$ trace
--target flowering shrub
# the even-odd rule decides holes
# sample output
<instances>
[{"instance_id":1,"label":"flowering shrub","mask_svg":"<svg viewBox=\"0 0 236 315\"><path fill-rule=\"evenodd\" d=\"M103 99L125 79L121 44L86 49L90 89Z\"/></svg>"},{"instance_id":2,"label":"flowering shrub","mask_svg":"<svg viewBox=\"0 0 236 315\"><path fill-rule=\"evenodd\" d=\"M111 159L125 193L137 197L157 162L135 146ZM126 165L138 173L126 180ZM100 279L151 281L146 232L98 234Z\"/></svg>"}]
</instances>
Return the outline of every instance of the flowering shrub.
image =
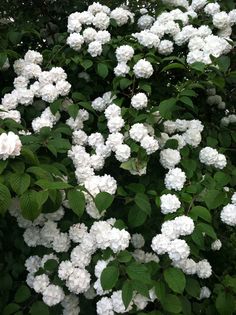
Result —
<instances>
[{"instance_id":1,"label":"flowering shrub","mask_svg":"<svg viewBox=\"0 0 236 315\"><path fill-rule=\"evenodd\" d=\"M235 124L236 120L233 85L235 84L233 31L236 24L236 9L223 11L218 3L209 3L205 0L163 0L159 7L132 10L124 6L113 8L97 3L90 4L85 11L71 13L68 17L67 31L58 35L59 44L50 50L28 49L17 59L7 50L1 53L1 74L11 73L2 87L0 151L0 213L4 214L20 243L16 248L21 254L19 268L24 267L27 274L20 280L27 283L17 288L13 301L3 300L3 314L61 314L66 315L87 314L110 315L118 313L143 314L234 314L236 286L235 268L236 184L235 150L236 133ZM7 282L12 281L7 269L3 267L4 280L1 290L5 289ZM2 223L4 232L9 225Z\"/></svg>"}]
</instances>

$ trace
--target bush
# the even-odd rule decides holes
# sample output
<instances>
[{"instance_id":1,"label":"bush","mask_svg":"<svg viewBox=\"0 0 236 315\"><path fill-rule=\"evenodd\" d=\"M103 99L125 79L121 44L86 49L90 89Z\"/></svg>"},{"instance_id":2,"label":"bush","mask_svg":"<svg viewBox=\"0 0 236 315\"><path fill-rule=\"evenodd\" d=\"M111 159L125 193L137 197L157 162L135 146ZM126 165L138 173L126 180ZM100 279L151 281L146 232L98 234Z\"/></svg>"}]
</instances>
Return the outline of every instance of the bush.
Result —
<instances>
[{"instance_id":1,"label":"bush","mask_svg":"<svg viewBox=\"0 0 236 315\"><path fill-rule=\"evenodd\" d=\"M236 185L235 146L236 139L235 88L236 81L234 39L236 12L233 2L222 3L221 10L219 5L198 0L192 2L164 0L145 5L140 1L132 1L129 8L112 3L66 2L13 3L0 20L2 31L0 57L2 102L1 107L0 163L1 263L0 308L3 315L14 314L108 314L122 313L159 315L164 314L234 314L236 285L235 266Z\"/></svg>"}]
</instances>

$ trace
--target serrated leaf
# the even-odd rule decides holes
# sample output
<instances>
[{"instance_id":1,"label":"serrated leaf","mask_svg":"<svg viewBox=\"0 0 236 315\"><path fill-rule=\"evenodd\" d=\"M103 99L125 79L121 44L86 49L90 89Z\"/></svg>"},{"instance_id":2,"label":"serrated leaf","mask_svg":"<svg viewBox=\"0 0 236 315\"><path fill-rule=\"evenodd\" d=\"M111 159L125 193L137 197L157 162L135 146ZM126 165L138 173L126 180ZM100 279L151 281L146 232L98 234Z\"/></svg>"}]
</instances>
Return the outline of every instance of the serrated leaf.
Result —
<instances>
[{"instance_id":1,"label":"serrated leaf","mask_svg":"<svg viewBox=\"0 0 236 315\"><path fill-rule=\"evenodd\" d=\"M218 190L208 190L204 196L203 195L203 200L204 200L206 204L209 209L213 209L217 208L223 204L225 197L225 193L222 192Z\"/></svg>"},{"instance_id":2,"label":"serrated leaf","mask_svg":"<svg viewBox=\"0 0 236 315\"><path fill-rule=\"evenodd\" d=\"M7 305L6 305L4 309L3 308L3 313L1 314L6 315L8 315L15 314L17 310L18 311L20 308L21 307L17 304L15 303L11 303Z\"/></svg>"},{"instance_id":3,"label":"serrated leaf","mask_svg":"<svg viewBox=\"0 0 236 315\"><path fill-rule=\"evenodd\" d=\"M163 309L167 311L172 313L177 314L181 312L182 308L181 302L177 296L170 294L168 294L162 302L161 300L161 302Z\"/></svg>"},{"instance_id":4,"label":"serrated leaf","mask_svg":"<svg viewBox=\"0 0 236 315\"><path fill-rule=\"evenodd\" d=\"M47 305L40 301L38 301L34 303L33 304L30 309L30 314L33 315L49 315L49 309Z\"/></svg>"},{"instance_id":5,"label":"serrated leaf","mask_svg":"<svg viewBox=\"0 0 236 315\"><path fill-rule=\"evenodd\" d=\"M212 226L208 224L204 223L199 223L197 226L200 231L203 232L210 237L215 240L217 239L217 236Z\"/></svg>"},{"instance_id":6,"label":"serrated leaf","mask_svg":"<svg viewBox=\"0 0 236 315\"><path fill-rule=\"evenodd\" d=\"M146 266L142 264L136 262L131 264L126 268L126 272L130 278L130 279L135 280L141 281L143 283L150 283L150 281L151 281L149 272Z\"/></svg>"},{"instance_id":7,"label":"serrated leaf","mask_svg":"<svg viewBox=\"0 0 236 315\"><path fill-rule=\"evenodd\" d=\"M126 309L129 305L132 299L133 295L133 289L131 281L127 280L126 280L123 285L122 288L122 299Z\"/></svg>"},{"instance_id":8,"label":"serrated leaf","mask_svg":"<svg viewBox=\"0 0 236 315\"><path fill-rule=\"evenodd\" d=\"M101 276L100 281L101 279L101 283L103 290L109 290L113 288L118 280L119 276L119 271L118 267L114 266L109 266L105 268L102 273Z\"/></svg>"},{"instance_id":9,"label":"serrated leaf","mask_svg":"<svg viewBox=\"0 0 236 315\"><path fill-rule=\"evenodd\" d=\"M30 182L31 180L29 175L24 173L25 174L14 173L16 174L11 174L9 178L10 186L11 184L12 189L16 194L21 195L27 190L30 185Z\"/></svg>"},{"instance_id":10,"label":"serrated leaf","mask_svg":"<svg viewBox=\"0 0 236 315\"><path fill-rule=\"evenodd\" d=\"M159 281L155 286L155 292L157 296L157 297L161 302L164 301L166 294L166 286L164 282Z\"/></svg>"},{"instance_id":11,"label":"serrated leaf","mask_svg":"<svg viewBox=\"0 0 236 315\"><path fill-rule=\"evenodd\" d=\"M220 291L216 299L216 308L220 315L229 315L234 314L235 308L235 298L229 293L222 291Z\"/></svg>"},{"instance_id":12,"label":"serrated leaf","mask_svg":"<svg viewBox=\"0 0 236 315\"><path fill-rule=\"evenodd\" d=\"M128 252L130 251L125 250L121 252L117 255L117 257L118 261L124 263L125 263L129 262L132 258L132 255Z\"/></svg>"},{"instance_id":13,"label":"serrated leaf","mask_svg":"<svg viewBox=\"0 0 236 315\"><path fill-rule=\"evenodd\" d=\"M93 62L91 60L85 59L86 60L82 60L81 63L81 64L85 70L86 70L92 67L93 66Z\"/></svg>"},{"instance_id":14,"label":"serrated leaf","mask_svg":"<svg viewBox=\"0 0 236 315\"><path fill-rule=\"evenodd\" d=\"M15 302L17 303L21 303L27 300L31 295L31 293L28 287L24 285L20 286L17 290L15 294Z\"/></svg>"},{"instance_id":15,"label":"serrated leaf","mask_svg":"<svg viewBox=\"0 0 236 315\"><path fill-rule=\"evenodd\" d=\"M39 186L43 189L57 190L66 189L72 188L73 187L69 184L65 182L60 182L58 181L52 182L45 179L41 179L35 182L35 184Z\"/></svg>"},{"instance_id":16,"label":"serrated leaf","mask_svg":"<svg viewBox=\"0 0 236 315\"><path fill-rule=\"evenodd\" d=\"M188 276L186 284L186 288L185 289L188 294L193 297L198 298L199 298L200 294L200 285L198 281L189 277Z\"/></svg>"},{"instance_id":17,"label":"serrated leaf","mask_svg":"<svg viewBox=\"0 0 236 315\"><path fill-rule=\"evenodd\" d=\"M111 205L114 199L114 197L110 194L106 192L101 192L97 194L95 198L95 204L100 213L101 212L109 208Z\"/></svg>"},{"instance_id":18,"label":"serrated leaf","mask_svg":"<svg viewBox=\"0 0 236 315\"><path fill-rule=\"evenodd\" d=\"M37 198L37 192L35 191L26 191L20 198L20 205L22 212L22 214L24 218L32 221L36 219L41 212L40 206L39 206Z\"/></svg>"},{"instance_id":19,"label":"serrated leaf","mask_svg":"<svg viewBox=\"0 0 236 315\"><path fill-rule=\"evenodd\" d=\"M165 270L164 271L164 278L169 287L175 292L178 293L182 293L184 290L186 283L186 281L184 273L179 269L175 268L169 268Z\"/></svg>"},{"instance_id":20,"label":"serrated leaf","mask_svg":"<svg viewBox=\"0 0 236 315\"><path fill-rule=\"evenodd\" d=\"M129 210L128 217L128 221L130 226L133 227L138 227L142 225L143 225L147 218L147 213L146 213L138 208L136 205Z\"/></svg>"},{"instance_id":21,"label":"serrated leaf","mask_svg":"<svg viewBox=\"0 0 236 315\"><path fill-rule=\"evenodd\" d=\"M109 73L107 65L103 63L99 63L97 66L97 71L98 75L104 79L108 76L108 71Z\"/></svg>"},{"instance_id":22,"label":"serrated leaf","mask_svg":"<svg viewBox=\"0 0 236 315\"><path fill-rule=\"evenodd\" d=\"M171 119L172 115L172 111L175 109L176 103L176 99L174 98L169 98L169 99L162 101L159 105L159 111L162 117L166 119Z\"/></svg>"},{"instance_id":23,"label":"serrated leaf","mask_svg":"<svg viewBox=\"0 0 236 315\"><path fill-rule=\"evenodd\" d=\"M125 89L132 84L132 81L126 78L121 78L119 82L120 87L123 91Z\"/></svg>"},{"instance_id":24,"label":"serrated leaf","mask_svg":"<svg viewBox=\"0 0 236 315\"><path fill-rule=\"evenodd\" d=\"M83 215L85 207L86 202L85 199L84 193L80 191L76 190L70 190L68 193L68 199L70 207L73 211L75 213L80 217Z\"/></svg>"},{"instance_id":25,"label":"serrated leaf","mask_svg":"<svg viewBox=\"0 0 236 315\"><path fill-rule=\"evenodd\" d=\"M187 105L191 108L195 108L194 107L192 100L187 96L183 96L181 97L180 97L179 101Z\"/></svg>"},{"instance_id":26,"label":"serrated leaf","mask_svg":"<svg viewBox=\"0 0 236 315\"><path fill-rule=\"evenodd\" d=\"M211 222L211 215L208 209L204 207L200 206L196 206L192 208L189 215L190 215L191 218L195 220L196 219L199 217L208 222Z\"/></svg>"},{"instance_id":27,"label":"serrated leaf","mask_svg":"<svg viewBox=\"0 0 236 315\"><path fill-rule=\"evenodd\" d=\"M0 183L0 214L4 214L8 208L11 202L11 195L9 189L4 185Z\"/></svg>"},{"instance_id":28,"label":"serrated leaf","mask_svg":"<svg viewBox=\"0 0 236 315\"><path fill-rule=\"evenodd\" d=\"M28 148L24 147L21 150L21 154L24 158L26 162L27 163L31 165L38 165L39 163L39 161L37 157L33 151Z\"/></svg>"},{"instance_id":29,"label":"serrated leaf","mask_svg":"<svg viewBox=\"0 0 236 315\"><path fill-rule=\"evenodd\" d=\"M79 109L78 105L74 104L71 105L67 107L69 108L67 109L70 116L74 119L76 119Z\"/></svg>"},{"instance_id":30,"label":"serrated leaf","mask_svg":"<svg viewBox=\"0 0 236 315\"><path fill-rule=\"evenodd\" d=\"M149 200L147 196L143 193L137 193L135 196L134 200L136 205L140 208L139 209L143 211L149 215L151 214L151 205Z\"/></svg>"},{"instance_id":31,"label":"serrated leaf","mask_svg":"<svg viewBox=\"0 0 236 315\"><path fill-rule=\"evenodd\" d=\"M170 64L164 67L161 71L162 72L164 72L168 70L175 69L186 69L184 65L179 63L170 63Z\"/></svg>"}]
</instances>

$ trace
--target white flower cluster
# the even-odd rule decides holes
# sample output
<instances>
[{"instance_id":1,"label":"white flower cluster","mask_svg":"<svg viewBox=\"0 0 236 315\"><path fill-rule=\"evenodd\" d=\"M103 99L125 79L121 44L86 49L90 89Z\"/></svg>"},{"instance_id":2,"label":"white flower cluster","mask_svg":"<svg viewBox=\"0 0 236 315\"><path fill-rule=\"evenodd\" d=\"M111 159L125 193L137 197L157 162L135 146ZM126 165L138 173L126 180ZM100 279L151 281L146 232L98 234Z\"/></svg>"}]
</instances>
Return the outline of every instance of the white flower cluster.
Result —
<instances>
[{"instance_id":1,"label":"white flower cluster","mask_svg":"<svg viewBox=\"0 0 236 315\"><path fill-rule=\"evenodd\" d=\"M208 97L207 98L207 103L211 106L215 105L219 108L217 109L225 109L226 105L223 101L221 96L216 94L216 92L215 88L210 88L212 89L208 89L207 92Z\"/></svg>"},{"instance_id":2,"label":"white flower cluster","mask_svg":"<svg viewBox=\"0 0 236 315\"><path fill-rule=\"evenodd\" d=\"M185 145L189 145L195 147L199 146L200 143L202 138L201 137L201 132L202 132L204 127L203 127L202 123L198 120L184 120L178 119L175 121L168 120L164 122L164 133L162 133L160 141L162 143L162 147L165 145L166 141L170 139L174 139L178 141L178 149L182 149ZM173 135L170 138L169 135ZM172 134L177 133L174 135Z\"/></svg>"},{"instance_id":3,"label":"white flower cluster","mask_svg":"<svg viewBox=\"0 0 236 315\"><path fill-rule=\"evenodd\" d=\"M142 148L146 151L147 155L148 155L152 154L158 150L159 146L158 142L153 136L149 135L149 131L148 127L141 123L137 123L133 125L132 125L129 131L129 134L130 138L137 142L139 142Z\"/></svg>"},{"instance_id":4,"label":"white flower cluster","mask_svg":"<svg viewBox=\"0 0 236 315\"><path fill-rule=\"evenodd\" d=\"M197 263L192 260L188 258L190 254L190 249L186 241L178 238L181 236L185 236L190 235L194 232L194 224L192 219L184 215L175 218L174 220L170 220L163 223L161 229L161 234L157 234L152 240L151 246L154 252L160 255L168 254L174 266L180 268L184 273L189 274L197 274L199 278L206 278L210 277L212 272L211 267L208 261L204 260Z\"/></svg>"},{"instance_id":5,"label":"white flower cluster","mask_svg":"<svg viewBox=\"0 0 236 315\"><path fill-rule=\"evenodd\" d=\"M145 47L158 49L159 54L164 55L168 55L172 53L174 49L174 45L181 46L187 44L189 51L187 55L187 61L190 65L195 62L201 62L207 64L211 64L212 62L210 56L218 57L229 52L233 48L229 43L233 25L236 24L236 14L234 9L227 14L225 11L220 12L220 6L216 3L207 4L207 1L193 1L191 5L189 5L188 1L181 0L179 1L163 0L164 3L167 3L171 6L183 6L186 12L184 12L179 9L174 9L169 12L166 11L162 13L155 19L148 15L143 15L138 21L138 26L142 29L141 32L132 34L134 38L136 38L140 45ZM212 28L216 28L219 30L217 35L213 35L211 28L207 25L202 25L198 28L191 25L191 19L194 19L198 17L198 12L203 10L205 14L212 17ZM172 40L167 40L163 38L167 34ZM182 26L177 22L181 20Z\"/></svg>"},{"instance_id":6,"label":"white flower cluster","mask_svg":"<svg viewBox=\"0 0 236 315\"><path fill-rule=\"evenodd\" d=\"M227 116L226 116L221 119L221 125L225 126L226 127L230 124L236 123L236 116L235 114L231 114Z\"/></svg>"},{"instance_id":7,"label":"white flower cluster","mask_svg":"<svg viewBox=\"0 0 236 315\"><path fill-rule=\"evenodd\" d=\"M199 156L200 162L208 166L213 166L216 168L222 169L227 165L227 161L225 155L218 153L218 151L217 150L210 147L206 147L200 150Z\"/></svg>"},{"instance_id":8,"label":"white flower cluster","mask_svg":"<svg viewBox=\"0 0 236 315\"><path fill-rule=\"evenodd\" d=\"M130 67L126 64L133 58L134 53L134 49L131 46L127 45L122 45L124 46L119 46L116 50L116 58L118 62L117 66L114 68L114 72L115 76L125 77L129 72L130 71Z\"/></svg>"},{"instance_id":9,"label":"white flower cluster","mask_svg":"<svg viewBox=\"0 0 236 315\"><path fill-rule=\"evenodd\" d=\"M221 221L230 226L236 226L236 193L234 193L231 199L231 204L228 204L225 206L223 208L220 215Z\"/></svg>"},{"instance_id":10,"label":"white flower cluster","mask_svg":"<svg viewBox=\"0 0 236 315\"><path fill-rule=\"evenodd\" d=\"M22 144L20 140L19 136L10 131L11 132L6 133L2 133L0 136L0 160L5 160L9 158L9 157L13 158L20 155Z\"/></svg>"},{"instance_id":11,"label":"white flower cluster","mask_svg":"<svg viewBox=\"0 0 236 315\"><path fill-rule=\"evenodd\" d=\"M117 8L111 11L107 6L99 4L94 2L93 4L89 6L87 11L79 12L72 13L68 18L68 22L67 27L70 34L67 39L67 43L70 47L76 51L80 51L84 43L88 45L87 50L92 57L96 57L101 55L103 50L103 45L107 43L111 40L111 34L107 30L111 23L111 19L115 20L116 24L120 26L127 24L129 20L133 21L133 14L129 11L123 8Z\"/></svg>"},{"instance_id":12,"label":"white flower cluster","mask_svg":"<svg viewBox=\"0 0 236 315\"><path fill-rule=\"evenodd\" d=\"M177 196L172 194L163 194L160 198L161 203L160 208L161 206L161 212L164 214L173 213L177 211L180 208L181 204Z\"/></svg>"},{"instance_id":13,"label":"white flower cluster","mask_svg":"<svg viewBox=\"0 0 236 315\"><path fill-rule=\"evenodd\" d=\"M40 65L44 59L41 54L32 50L28 50L23 59L16 60L13 66L17 76L14 81L14 90L10 93L5 94L2 100L0 107L2 111L0 117L2 119L11 118L17 122L21 122L21 117L20 112L16 110L17 106L20 105L28 106L32 104L35 97L40 98L46 102L51 103L55 101L60 96L66 96L69 92L71 87L70 83L66 81L67 76L63 69L59 67L54 67L49 71L42 71ZM41 119L41 123L42 127L45 119L46 119L45 127L49 124L50 117L49 119L48 115L54 116L48 113L50 111L48 108L47 115ZM33 79L34 83L31 83Z\"/></svg>"}]
</instances>

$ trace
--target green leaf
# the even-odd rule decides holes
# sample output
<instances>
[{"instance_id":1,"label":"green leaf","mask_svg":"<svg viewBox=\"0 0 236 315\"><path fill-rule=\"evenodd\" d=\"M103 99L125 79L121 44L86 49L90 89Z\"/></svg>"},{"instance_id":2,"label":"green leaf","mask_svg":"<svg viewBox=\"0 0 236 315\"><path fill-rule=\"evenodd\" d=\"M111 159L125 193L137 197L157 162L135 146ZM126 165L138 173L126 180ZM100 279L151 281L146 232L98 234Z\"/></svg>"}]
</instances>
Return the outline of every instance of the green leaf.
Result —
<instances>
[{"instance_id":1,"label":"green leaf","mask_svg":"<svg viewBox=\"0 0 236 315\"><path fill-rule=\"evenodd\" d=\"M150 281L151 281L149 272L146 266L142 264L135 262L131 264L126 268L126 271L131 280L136 280L140 281L143 283L150 283Z\"/></svg>"},{"instance_id":2,"label":"green leaf","mask_svg":"<svg viewBox=\"0 0 236 315\"><path fill-rule=\"evenodd\" d=\"M228 315L235 314L235 298L229 293L222 291L220 291L216 299L216 308L220 315Z\"/></svg>"},{"instance_id":3,"label":"green leaf","mask_svg":"<svg viewBox=\"0 0 236 315\"><path fill-rule=\"evenodd\" d=\"M50 259L46 261L43 267L44 267L44 269L49 271L51 272L56 270L58 266L58 262L54 259Z\"/></svg>"},{"instance_id":4,"label":"green leaf","mask_svg":"<svg viewBox=\"0 0 236 315\"><path fill-rule=\"evenodd\" d=\"M11 202L11 195L9 189L4 185L0 183L0 214L4 214L8 208Z\"/></svg>"},{"instance_id":5,"label":"green leaf","mask_svg":"<svg viewBox=\"0 0 236 315\"><path fill-rule=\"evenodd\" d=\"M16 310L17 312L20 308L20 306L19 305L14 303L11 303L7 305L3 310L3 315L10 315L16 313Z\"/></svg>"},{"instance_id":6,"label":"green leaf","mask_svg":"<svg viewBox=\"0 0 236 315\"><path fill-rule=\"evenodd\" d=\"M114 199L114 197L110 194L106 192L101 192L97 194L95 198L95 204L100 213L101 212L104 210L105 210L110 207Z\"/></svg>"},{"instance_id":7,"label":"green leaf","mask_svg":"<svg viewBox=\"0 0 236 315\"><path fill-rule=\"evenodd\" d=\"M62 99L57 99L57 100L50 104L50 109L53 115L54 115L60 110L62 103Z\"/></svg>"},{"instance_id":8,"label":"green leaf","mask_svg":"<svg viewBox=\"0 0 236 315\"><path fill-rule=\"evenodd\" d=\"M107 77L109 72L108 69L107 65L103 63L99 63L97 66L97 71L98 75L104 79Z\"/></svg>"},{"instance_id":9,"label":"green leaf","mask_svg":"<svg viewBox=\"0 0 236 315\"><path fill-rule=\"evenodd\" d=\"M181 97L180 97L179 101L187 105L191 108L195 108L194 107L192 100L187 96L183 96Z\"/></svg>"},{"instance_id":10,"label":"green leaf","mask_svg":"<svg viewBox=\"0 0 236 315\"><path fill-rule=\"evenodd\" d=\"M31 293L28 287L24 285L20 286L17 290L15 294L15 302L17 303L21 303L27 300L31 295Z\"/></svg>"},{"instance_id":11,"label":"green leaf","mask_svg":"<svg viewBox=\"0 0 236 315\"><path fill-rule=\"evenodd\" d=\"M132 84L132 81L126 78L122 78L121 80L120 78L119 84L121 89L124 90L125 89Z\"/></svg>"},{"instance_id":12,"label":"green leaf","mask_svg":"<svg viewBox=\"0 0 236 315\"><path fill-rule=\"evenodd\" d=\"M41 179L35 182L35 184L39 186L43 189L58 190L71 188L73 187L69 184L65 182L58 182L60 181L56 182L52 182L45 179Z\"/></svg>"},{"instance_id":13,"label":"green leaf","mask_svg":"<svg viewBox=\"0 0 236 315\"><path fill-rule=\"evenodd\" d=\"M182 293L184 290L186 283L186 281L184 273L179 269L175 268L169 268L165 270L164 271L164 278L169 287L175 292L178 293Z\"/></svg>"},{"instance_id":14,"label":"green leaf","mask_svg":"<svg viewBox=\"0 0 236 315\"><path fill-rule=\"evenodd\" d=\"M22 35L20 32L17 32L13 30L10 30L8 34L8 37L12 44L16 45L17 44L21 41Z\"/></svg>"},{"instance_id":15,"label":"green leaf","mask_svg":"<svg viewBox=\"0 0 236 315\"><path fill-rule=\"evenodd\" d=\"M138 208L136 205L129 210L128 217L128 221L130 226L133 227L138 227L142 225L143 225L147 218L147 213L146 213Z\"/></svg>"},{"instance_id":16,"label":"green leaf","mask_svg":"<svg viewBox=\"0 0 236 315\"><path fill-rule=\"evenodd\" d=\"M181 302L183 315L192 315L191 303L189 301L186 297L182 296L179 297L179 298Z\"/></svg>"},{"instance_id":17,"label":"green leaf","mask_svg":"<svg viewBox=\"0 0 236 315\"><path fill-rule=\"evenodd\" d=\"M158 298L161 302L164 301L166 294L166 286L164 282L159 281L155 286L155 292Z\"/></svg>"},{"instance_id":18,"label":"green leaf","mask_svg":"<svg viewBox=\"0 0 236 315\"><path fill-rule=\"evenodd\" d=\"M21 150L21 154L24 158L26 162L27 163L31 165L38 165L39 163L39 161L37 157L32 150L28 149L30 148L23 147Z\"/></svg>"},{"instance_id":19,"label":"green leaf","mask_svg":"<svg viewBox=\"0 0 236 315\"><path fill-rule=\"evenodd\" d=\"M186 288L185 289L188 294L193 297L198 298L199 298L200 294L200 285L198 281L189 277L188 276L186 284Z\"/></svg>"},{"instance_id":20,"label":"green leaf","mask_svg":"<svg viewBox=\"0 0 236 315\"><path fill-rule=\"evenodd\" d=\"M170 294L168 294L162 302L161 300L161 302L163 309L167 311L172 313L177 314L181 312L182 308L181 302L177 296Z\"/></svg>"},{"instance_id":21,"label":"green leaf","mask_svg":"<svg viewBox=\"0 0 236 315\"><path fill-rule=\"evenodd\" d=\"M126 309L129 305L132 299L133 295L133 289L131 281L127 280L126 280L123 285L122 288L122 299Z\"/></svg>"},{"instance_id":22,"label":"green leaf","mask_svg":"<svg viewBox=\"0 0 236 315\"><path fill-rule=\"evenodd\" d=\"M82 60L81 63L81 64L85 70L86 70L92 67L93 66L93 62L91 60L85 59L86 60Z\"/></svg>"},{"instance_id":23,"label":"green leaf","mask_svg":"<svg viewBox=\"0 0 236 315\"><path fill-rule=\"evenodd\" d=\"M24 218L32 221L37 218L41 211L40 207L38 203L37 196L37 192L35 191L26 191L20 198L20 205L22 212L22 214Z\"/></svg>"},{"instance_id":24,"label":"green leaf","mask_svg":"<svg viewBox=\"0 0 236 315\"><path fill-rule=\"evenodd\" d=\"M7 54L3 52L1 52L0 55L0 70L2 68L7 59Z\"/></svg>"},{"instance_id":25,"label":"green leaf","mask_svg":"<svg viewBox=\"0 0 236 315\"><path fill-rule=\"evenodd\" d=\"M43 169L43 168L35 166L31 166L33 167L29 167L26 171L33 174L38 178L42 178L52 181L53 179L50 173Z\"/></svg>"},{"instance_id":26,"label":"green leaf","mask_svg":"<svg viewBox=\"0 0 236 315\"><path fill-rule=\"evenodd\" d=\"M199 230L203 232L210 237L215 240L217 239L217 236L212 226L208 224L203 223L199 223L197 226Z\"/></svg>"},{"instance_id":27,"label":"green leaf","mask_svg":"<svg viewBox=\"0 0 236 315\"><path fill-rule=\"evenodd\" d=\"M151 214L151 205L149 200L147 196L143 193L137 193L135 196L135 200L134 198L135 203L139 208L139 209L143 211L149 215Z\"/></svg>"},{"instance_id":28,"label":"green leaf","mask_svg":"<svg viewBox=\"0 0 236 315\"><path fill-rule=\"evenodd\" d=\"M35 302L31 307L30 310L30 314L33 315L49 315L50 313L49 314L49 309L47 305L46 305L42 302L40 301Z\"/></svg>"},{"instance_id":29,"label":"green leaf","mask_svg":"<svg viewBox=\"0 0 236 315\"><path fill-rule=\"evenodd\" d=\"M148 297L149 299L149 291L148 286L143 282L145 281L136 280L132 280L132 282L133 290L136 291L142 295Z\"/></svg>"},{"instance_id":30,"label":"green leaf","mask_svg":"<svg viewBox=\"0 0 236 315\"><path fill-rule=\"evenodd\" d=\"M230 58L227 56L222 56L218 58L217 63L218 65L220 70L224 72L227 72L230 66Z\"/></svg>"},{"instance_id":31,"label":"green leaf","mask_svg":"<svg viewBox=\"0 0 236 315\"><path fill-rule=\"evenodd\" d=\"M203 199L204 200L206 204L209 209L215 209L222 205L224 205L223 204L225 197L225 193L218 190L208 190L204 196Z\"/></svg>"},{"instance_id":32,"label":"green leaf","mask_svg":"<svg viewBox=\"0 0 236 315\"><path fill-rule=\"evenodd\" d=\"M183 90L180 94L180 96L185 96L196 97L198 95L195 91L186 89L187 90Z\"/></svg>"},{"instance_id":33,"label":"green leaf","mask_svg":"<svg viewBox=\"0 0 236 315\"><path fill-rule=\"evenodd\" d=\"M76 119L79 109L79 106L77 104L73 104L69 106L68 107L68 112L70 116L74 119Z\"/></svg>"},{"instance_id":34,"label":"green leaf","mask_svg":"<svg viewBox=\"0 0 236 315\"><path fill-rule=\"evenodd\" d=\"M190 68L191 68L195 70L203 73L205 70L205 64L200 62L196 62L192 64L191 63Z\"/></svg>"},{"instance_id":35,"label":"green leaf","mask_svg":"<svg viewBox=\"0 0 236 315\"><path fill-rule=\"evenodd\" d=\"M169 99L162 101L159 105L159 110L162 117L166 119L171 119L172 115L172 111L174 110L176 103L176 99L174 98L169 98Z\"/></svg>"},{"instance_id":36,"label":"green leaf","mask_svg":"<svg viewBox=\"0 0 236 315\"><path fill-rule=\"evenodd\" d=\"M116 284L118 280L119 276L119 271L118 267L114 266L107 266L103 271L101 275L101 284L103 289L105 290L109 290L113 288Z\"/></svg>"},{"instance_id":37,"label":"green leaf","mask_svg":"<svg viewBox=\"0 0 236 315\"><path fill-rule=\"evenodd\" d=\"M161 71L162 72L173 69L186 69L184 65L179 63L170 63L170 64L164 67Z\"/></svg>"},{"instance_id":38,"label":"green leaf","mask_svg":"<svg viewBox=\"0 0 236 315\"><path fill-rule=\"evenodd\" d=\"M47 191L37 191L36 194L37 201L39 205L39 207L42 207L43 205L47 200L49 196L49 192Z\"/></svg>"},{"instance_id":39,"label":"green leaf","mask_svg":"<svg viewBox=\"0 0 236 315\"><path fill-rule=\"evenodd\" d=\"M85 207L85 202L86 204L84 193L80 191L76 190L69 190L68 195L67 194L70 207L73 211L75 213L80 217L83 215Z\"/></svg>"},{"instance_id":40,"label":"green leaf","mask_svg":"<svg viewBox=\"0 0 236 315\"><path fill-rule=\"evenodd\" d=\"M0 162L0 174L2 174L5 169L6 168L8 164L8 160L3 161L2 159Z\"/></svg>"},{"instance_id":41,"label":"green leaf","mask_svg":"<svg viewBox=\"0 0 236 315\"><path fill-rule=\"evenodd\" d=\"M117 257L118 261L124 263L125 263L129 262L132 258L132 255L128 252L130 251L125 250L121 252L117 255Z\"/></svg>"},{"instance_id":42,"label":"green leaf","mask_svg":"<svg viewBox=\"0 0 236 315\"><path fill-rule=\"evenodd\" d=\"M189 215L190 215L191 218L195 220L199 217L208 222L211 222L211 215L208 209L204 207L200 206L196 206L192 208Z\"/></svg>"},{"instance_id":43,"label":"green leaf","mask_svg":"<svg viewBox=\"0 0 236 315\"><path fill-rule=\"evenodd\" d=\"M29 175L24 173L24 174L15 173L10 175L9 180L11 186L13 190L16 194L21 195L27 190L30 185L30 180L31 180Z\"/></svg>"},{"instance_id":44,"label":"green leaf","mask_svg":"<svg viewBox=\"0 0 236 315\"><path fill-rule=\"evenodd\" d=\"M214 178L218 185L218 187L223 187L227 185L230 181L231 177L227 174L221 171L219 171L215 173Z\"/></svg>"}]
</instances>

